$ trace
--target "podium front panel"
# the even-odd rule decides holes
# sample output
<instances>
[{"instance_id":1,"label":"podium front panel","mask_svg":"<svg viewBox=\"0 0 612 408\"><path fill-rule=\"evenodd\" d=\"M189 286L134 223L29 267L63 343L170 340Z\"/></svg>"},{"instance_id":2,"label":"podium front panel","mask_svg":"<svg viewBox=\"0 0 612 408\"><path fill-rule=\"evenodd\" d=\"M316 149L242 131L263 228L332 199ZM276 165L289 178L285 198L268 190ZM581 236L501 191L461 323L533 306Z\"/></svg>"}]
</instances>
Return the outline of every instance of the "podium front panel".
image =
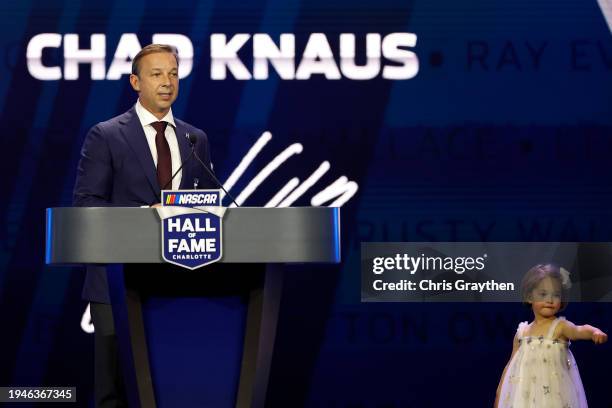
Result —
<instances>
[{"instance_id":1,"label":"podium front panel","mask_svg":"<svg viewBox=\"0 0 612 408\"><path fill-rule=\"evenodd\" d=\"M227 209L223 221L223 255L220 263L336 263L340 261L340 225L339 208L316 207L263 208L244 207ZM161 223L155 208L120 208L116 207L72 208L47 208L47 234L46 263L54 264L162 263L161 250Z\"/></svg>"}]
</instances>

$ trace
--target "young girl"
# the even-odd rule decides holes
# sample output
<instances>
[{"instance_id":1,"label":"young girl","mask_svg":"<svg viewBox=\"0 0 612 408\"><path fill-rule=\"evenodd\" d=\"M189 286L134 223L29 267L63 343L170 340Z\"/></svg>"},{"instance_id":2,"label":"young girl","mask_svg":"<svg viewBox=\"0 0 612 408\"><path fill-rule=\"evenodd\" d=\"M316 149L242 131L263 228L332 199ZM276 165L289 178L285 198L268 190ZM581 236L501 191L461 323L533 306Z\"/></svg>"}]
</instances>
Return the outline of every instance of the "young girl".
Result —
<instances>
[{"instance_id":1,"label":"young girl","mask_svg":"<svg viewBox=\"0 0 612 408\"><path fill-rule=\"evenodd\" d=\"M573 356L569 349L570 340L591 340L598 345L607 341L607 335L597 328L589 325L577 326L561 317L555 317L567 304L564 296L571 285L568 271L551 264L541 264L533 267L525 275L522 282L522 291L523 301L533 309L534 319L532 323L523 322L519 324L514 340L511 358L504 370L497 390L495 408L586 408L587 404L582 382Z\"/></svg>"}]
</instances>

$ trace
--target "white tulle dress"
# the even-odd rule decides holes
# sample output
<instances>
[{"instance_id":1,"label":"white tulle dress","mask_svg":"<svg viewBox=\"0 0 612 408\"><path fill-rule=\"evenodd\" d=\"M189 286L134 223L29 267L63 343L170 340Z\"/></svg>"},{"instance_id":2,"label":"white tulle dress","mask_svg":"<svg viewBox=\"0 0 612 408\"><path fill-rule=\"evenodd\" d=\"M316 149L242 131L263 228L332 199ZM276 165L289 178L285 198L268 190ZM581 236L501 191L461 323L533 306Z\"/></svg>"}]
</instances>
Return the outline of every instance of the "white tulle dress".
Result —
<instances>
[{"instance_id":1,"label":"white tulle dress","mask_svg":"<svg viewBox=\"0 0 612 408\"><path fill-rule=\"evenodd\" d=\"M569 348L569 343L552 337L556 327L565 318L559 317L553 321L546 336L534 337L524 335L528 327L527 321L520 323L517 330L519 342L519 348L510 362L502 383L499 399L499 408L587 408L587 403L583 386L575 360Z\"/></svg>"}]
</instances>

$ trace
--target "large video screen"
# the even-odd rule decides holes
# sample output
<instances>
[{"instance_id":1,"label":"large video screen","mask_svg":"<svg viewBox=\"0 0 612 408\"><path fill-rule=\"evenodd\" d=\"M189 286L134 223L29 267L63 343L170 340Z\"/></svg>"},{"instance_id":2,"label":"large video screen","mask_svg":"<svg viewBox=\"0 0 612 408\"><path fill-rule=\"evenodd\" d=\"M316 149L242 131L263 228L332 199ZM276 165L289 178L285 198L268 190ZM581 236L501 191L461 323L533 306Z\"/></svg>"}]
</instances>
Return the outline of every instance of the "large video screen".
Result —
<instances>
[{"instance_id":1,"label":"large video screen","mask_svg":"<svg viewBox=\"0 0 612 408\"><path fill-rule=\"evenodd\" d=\"M259 1L28 1L4 1L0 6L0 108L2 190L0 244L0 386L76 386L79 406L93 406L94 374L93 328L87 301L81 299L84 268L45 264L45 208L70 207L83 141L91 128L131 109L139 97L130 84L132 60L142 47L152 43L170 44L178 50L178 96L172 107L172 115L204 131L209 139L211 161L217 177L241 207L340 207L341 262L319 273L304 266L286 274L266 406L340 408L492 406L519 322L533 320L533 314L519 302L364 302L361 273L362 244L372 242L551 242L600 243L595 264L612 275L612 220L612 3L608 0L488 2L365 0ZM612 405L607 370L612 364L611 344L595 345L577 340L572 346L588 401L593 408ZM612 305L606 301L572 301L561 314L574 322L612 331Z\"/></svg>"}]
</instances>

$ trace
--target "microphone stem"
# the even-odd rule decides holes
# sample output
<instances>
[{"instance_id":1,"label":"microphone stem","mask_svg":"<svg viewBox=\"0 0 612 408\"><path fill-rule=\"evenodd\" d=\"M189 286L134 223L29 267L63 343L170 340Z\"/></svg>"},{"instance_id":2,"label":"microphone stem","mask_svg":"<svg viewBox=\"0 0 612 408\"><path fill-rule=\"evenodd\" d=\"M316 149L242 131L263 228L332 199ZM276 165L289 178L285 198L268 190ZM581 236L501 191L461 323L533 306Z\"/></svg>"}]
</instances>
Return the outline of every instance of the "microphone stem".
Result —
<instances>
[{"instance_id":1,"label":"microphone stem","mask_svg":"<svg viewBox=\"0 0 612 408\"><path fill-rule=\"evenodd\" d=\"M195 146L192 146L192 149L190 154L186 160L182 162L181 166L177 169L177 171L173 174L171 178L163 187L163 188L159 191L164 190L171 184L173 180L179 172L180 172L184 165L185 164L189 161L194 154L195 152Z\"/></svg>"},{"instance_id":2,"label":"microphone stem","mask_svg":"<svg viewBox=\"0 0 612 408\"><path fill-rule=\"evenodd\" d=\"M194 156L201 164L209 175L216 183L225 193L232 201L237 207L240 207L231 194L226 190L222 184L215 176L212 172L201 159L198 154L194 151Z\"/></svg>"}]
</instances>

